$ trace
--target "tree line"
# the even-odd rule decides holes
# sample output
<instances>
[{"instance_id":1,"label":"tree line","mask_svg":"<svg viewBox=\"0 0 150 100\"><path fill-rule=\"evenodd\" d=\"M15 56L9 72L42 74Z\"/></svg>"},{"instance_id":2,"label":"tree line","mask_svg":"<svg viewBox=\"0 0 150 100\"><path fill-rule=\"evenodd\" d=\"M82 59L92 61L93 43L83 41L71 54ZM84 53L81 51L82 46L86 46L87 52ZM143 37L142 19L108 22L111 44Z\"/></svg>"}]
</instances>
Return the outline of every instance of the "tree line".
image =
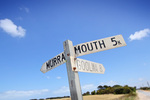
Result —
<instances>
[{"instance_id":1,"label":"tree line","mask_svg":"<svg viewBox=\"0 0 150 100\"><path fill-rule=\"evenodd\" d=\"M140 87L141 90L150 90L150 87Z\"/></svg>"},{"instance_id":2,"label":"tree line","mask_svg":"<svg viewBox=\"0 0 150 100\"><path fill-rule=\"evenodd\" d=\"M96 88L98 89L91 92L91 94L88 90L85 94L84 92L83 95L90 95L103 94L131 94L136 92L136 87L130 87L127 85L123 86L119 85L115 85L111 87L112 86L103 85L105 86L100 85Z\"/></svg>"}]
</instances>

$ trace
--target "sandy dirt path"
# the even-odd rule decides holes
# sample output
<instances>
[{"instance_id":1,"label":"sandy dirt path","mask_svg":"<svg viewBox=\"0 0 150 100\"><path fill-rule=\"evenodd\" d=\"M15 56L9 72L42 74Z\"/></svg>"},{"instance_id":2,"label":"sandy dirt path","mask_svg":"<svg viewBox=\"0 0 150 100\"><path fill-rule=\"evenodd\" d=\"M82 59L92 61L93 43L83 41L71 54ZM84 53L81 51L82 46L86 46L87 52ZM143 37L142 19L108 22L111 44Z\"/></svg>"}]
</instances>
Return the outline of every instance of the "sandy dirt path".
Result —
<instances>
[{"instance_id":1,"label":"sandy dirt path","mask_svg":"<svg viewBox=\"0 0 150 100\"><path fill-rule=\"evenodd\" d=\"M138 97L138 99L141 100L150 100L150 91L145 91L139 90L137 91Z\"/></svg>"}]
</instances>

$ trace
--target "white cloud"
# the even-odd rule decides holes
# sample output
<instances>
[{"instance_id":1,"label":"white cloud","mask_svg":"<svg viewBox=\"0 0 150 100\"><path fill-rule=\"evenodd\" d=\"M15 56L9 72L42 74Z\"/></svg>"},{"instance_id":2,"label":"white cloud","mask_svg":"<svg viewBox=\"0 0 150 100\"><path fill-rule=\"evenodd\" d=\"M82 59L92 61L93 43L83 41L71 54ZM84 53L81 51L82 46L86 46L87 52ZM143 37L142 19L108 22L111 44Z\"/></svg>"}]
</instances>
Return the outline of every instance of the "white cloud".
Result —
<instances>
[{"instance_id":1,"label":"white cloud","mask_svg":"<svg viewBox=\"0 0 150 100\"><path fill-rule=\"evenodd\" d=\"M141 40L143 38L148 36L150 32L150 29L143 29L145 30L136 31L133 35L132 33L129 37L130 41L135 40Z\"/></svg>"},{"instance_id":2,"label":"white cloud","mask_svg":"<svg viewBox=\"0 0 150 100\"><path fill-rule=\"evenodd\" d=\"M145 80L142 78L137 79L140 81L141 81Z\"/></svg>"},{"instance_id":3,"label":"white cloud","mask_svg":"<svg viewBox=\"0 0 150 100\"><path fill-rule=\"evenodd\" d=\"M109 81L105 83L100 83L100 85L104 85L113 86L119 84L115 81L109 80L111 81Z\"/></svg>"},{"instance_id":4,"label":"white cloud","mask_svg":"<svg viewBox=\"0 0 150 100\"><path fill-rule=\"evenodd\" d=\"M61 87L60 89L53 91L53 94L58 95L69 95L70 93L70 91L69 87L65 86ZM98 87L93 84L88 84L81 86L82 90L83 93L87 91L92 91L98 89L96 88Z\"/></svg>"},{"instance_id":5,"label":"white cloud","mask_svg":"<svg viewBox=\"0 0 150 100\"><path fill-rule=\"evenodd\" d=\"M58 77L55 78L60 79L62 78L58 76Z\"/></svg>"},{"instance_id":6,"label":"white cloud","mask_svg":"<svg viewBox=\"0 0 150 100\"><path fill-rule=\"evenodd\" d=\"M123 85L128 85L133 87L136 86L138 88L146 86L148 86L147 82L150 82L150 79L146 79L145 77L140 77L136 79L135 78L133 79L125 80L127 81L123 83L126 83Z\"/></svg>"},{"instance_id":7,"label":"white cloud","mask_svg":"<svg viewBox=\"0 0 150 100\"><path fill-rule=\"evenodd\" d=\"M93 84L86 84L88 85L84 85L81 87L83 91L89 91L94 90L98 87Z\"/></svg>"},{"instance_id":8,"label":"white cloud","mask_svg":"<svg viewBox=\"0 0 150 100\"><path fill-rule=\"evenodd\" d=\"M69 87L65 86L64 86L59 89L53 92L55 94L65 94L63 93L68 94L69 92Z\"/></svg>"},{"instance_id":9,"label":"white cloud","mask_svg":"<svg viewBox=\"0 0 150 100\"><path fill-rule=\"evenodd\" d=\"M150 82L150 80L145 78L139 78L134 81L135 82L129 83L133 86L136 86L138 88L148 86L148 82Z\"/></svg>"},{"instance_id":10,"label":"white cloud","mask_svg":"<svg viewBox=\"0 0 150 100\"><path fill-rule=\"evenodd\" d=\"M8 34L14 37L24 37L26 32L27 31L20 26L15 25L10 19L3 19L1 20L0 21L0 28L4 30L2 31L4 31Z\"/></svg>"},{"instance_id":11,"label":"white cloud","mask_svg":"<svg viewBox=\"0 0 150 100\"><path fill-rule=\"evenodd\" d=\"M35 95L39 95L50 91L47 89L43 89L41 90L36 90L22 91L18 91L14 90L8 91L1 93L0 94L0 100L2 100L6 99L6 100L10 99L23 97L27 97Z\"/></svg>"}]
</instances>

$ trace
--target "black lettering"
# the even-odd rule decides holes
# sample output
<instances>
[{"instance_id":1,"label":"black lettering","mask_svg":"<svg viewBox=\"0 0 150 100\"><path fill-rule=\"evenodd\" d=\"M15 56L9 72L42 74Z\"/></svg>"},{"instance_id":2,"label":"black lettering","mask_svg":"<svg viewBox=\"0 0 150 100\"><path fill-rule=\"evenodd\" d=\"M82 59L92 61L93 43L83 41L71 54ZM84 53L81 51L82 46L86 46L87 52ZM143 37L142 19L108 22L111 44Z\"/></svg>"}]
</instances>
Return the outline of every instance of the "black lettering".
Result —
<instances>
[{"instance_id":1,"label":"black lettering","mask_svg":"<svg viewBox=\"0 0 150 100\"><path fill-rule=\"evenodd\" d=\"M97 46L97 41L92 43L96 44L95 45L96 49L98 49Z\"/></svg>"},{"instance_id":2,"label":"black lettering","mask_svg":"<svg viewBox=\"0 0 150 100\"><path fill-rule=\"evenodd\" d=\"M54 58L52 59L53 65L53 66L57 65L56 58Z\"/></svg>"},{"instance_id":3,"label":"black lettering","mask_svg":"<svg viewBox=\"0 0 150 100\"><path fill-rule=\"evenodd\" d=\"M91 42L90 45L91 43L91 50L88 43L87 45L88 49L90 51L94 50L93 49L93 46Z\"/></svg>"},{"instance_id":4,"label":"black lettering","mask_svg":"<svg viewBox=\"0 0 150 100\"><path fill-rule=\"evenodd\" d=\"M50 67L48 63L46 61L46 69L49 69Z\"/></svg>"},{"instance_id":5,"label":"black lettering","mask_svg":"<svg viewBox=\"0 0 150 100\"><path fill-rule=\"evenodd\" d=\"M53 67L52 60L51 60L47 63L49 63L50 67Z\"/></svg>"},{"instance_id":6,"label":"black lettering","mask_svg":"<svg viewBox=\"0 0 150 100\"><path fill-rule=\"evenodd\" d=\"M99 42L98 40L101 50L102 48L102 44L105 49L106 47L103 39L101 44L100 40Z\"/></svg>"},{"instance_id":7,"label":"black lettering","mask_svg":"<svg viewBox=\"0 0 150 100\"><path fill-rule=\"evenodd\" d=\"M80 44L78 47L74 47L75 54L80 53L81 53L80 46Z\"/></svg>"},{"instance_id":8,"label":"black lettering","mask_svg":"<svg viewBox=\"0 0 150 100\"><path fill-rule=\"evenodd\" d=\"M57 62L58 64L61 63L60 56L59 54L57 57Z\"/></svg>"},{"instance_id":9,"label":"black lettering","mask_svg":"<svg viewBox=\"0 0 150 100\"><path fill-rule=\"evenodd\" d=\"M113 39L115 39L115 37L114 37L110 39L112 40L111 41L116 43L112 45L115 46L117 45L117 41Z\"/></svg>"},{"instance_id":10,"label":"black lettering","mask_svg":"<svg viewBox=\"0 0 150 100\"><path fill-rule=\"evenodd\" d=\"M86 44L85 46L84 44L81 46L82 52L87 52Z\"/></svg>"},{"instance_id":11,"label":"black lettering","mask_svg":"<svg viewBox=\"0 0 150 100\"><path fill-rule=\"evenodd\" d=\"M62 61L66 60L64 54L65 53L62 53L62 57L61 61L64 62Z\"/></svg>"},{"instance_id":12,"label":"black lettering","mask_svg":"<svg viewBox=\"0 0 150 100\"><path fill-rule=\"evenodd\" d=\"M49 67L49 65L46 61L46 66Z\"/></svg>"},{"instance_id":13,"label":"black lettering","mask_svg":"<svg viewBox=\"0 0 150 100\"><path fill-rule=\"evenodd\" d=\"M48 69L52 67L53 67L52 62L52 60L48 60L50 61L46 62L46 66L48 66L46 68Z\"/></svg>"}]
</instances>

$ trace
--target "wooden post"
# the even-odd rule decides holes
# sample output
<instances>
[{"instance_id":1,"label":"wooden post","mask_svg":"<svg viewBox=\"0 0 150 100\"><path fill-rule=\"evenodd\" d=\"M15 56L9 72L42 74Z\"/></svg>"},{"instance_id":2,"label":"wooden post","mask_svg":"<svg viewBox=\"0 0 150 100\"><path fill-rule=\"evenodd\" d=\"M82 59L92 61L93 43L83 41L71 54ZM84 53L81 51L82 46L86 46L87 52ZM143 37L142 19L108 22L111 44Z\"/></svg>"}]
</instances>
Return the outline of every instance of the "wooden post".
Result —
<instances>
[{"instance_id":1,"label":"wooden post","mask_svg":"<svg viewBox=\"0 0 150 100\"><path fill-rule=\"evenodd\" d=\"M74 62L75 58L74 60L75 56L74 49L72 41L68 40L67 40L63 43L64 49L64 51L67 63L66 61L66 64L68 76L69 85L70 89L71 100L83 100L81 89L80 84L78 73L77 71L72 71L72 68L75 67L74 64L75 66Z\"/></svg>"}]
</instances>

